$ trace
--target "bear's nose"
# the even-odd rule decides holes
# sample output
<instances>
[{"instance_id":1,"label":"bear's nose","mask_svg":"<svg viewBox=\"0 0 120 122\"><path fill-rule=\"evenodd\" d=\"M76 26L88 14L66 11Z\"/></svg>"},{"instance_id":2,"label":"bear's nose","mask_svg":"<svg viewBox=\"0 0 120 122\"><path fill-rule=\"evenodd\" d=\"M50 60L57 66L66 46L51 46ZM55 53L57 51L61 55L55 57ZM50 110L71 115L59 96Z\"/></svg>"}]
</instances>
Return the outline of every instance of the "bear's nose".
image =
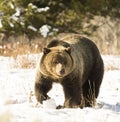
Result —
<instances>
[{"instance_id":1,"label":"bear's nose","mask_svg":"<svg viewBox=\"0 0 120 122\"><path fill-rule=\"evenodd\" d=\"M63 68L60 72L61 75L65 74L65 70Z\"/></svg>"}]
</instances>

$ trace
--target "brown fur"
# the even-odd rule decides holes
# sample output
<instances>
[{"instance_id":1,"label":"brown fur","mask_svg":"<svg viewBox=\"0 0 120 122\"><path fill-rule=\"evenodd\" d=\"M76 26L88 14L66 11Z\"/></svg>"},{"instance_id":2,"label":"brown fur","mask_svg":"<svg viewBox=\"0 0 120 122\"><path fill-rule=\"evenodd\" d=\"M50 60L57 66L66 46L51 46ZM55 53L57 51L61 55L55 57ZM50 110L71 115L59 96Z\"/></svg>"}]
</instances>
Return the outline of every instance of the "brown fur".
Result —
<instances>
[{"instance_id":1,"label":"brown fur","mask_svg":"<svg viewBox=\"0 0 120 122\"><path fill-rule=\"evenodd\" d=\"M44 50L43 55L40 62L39 61L39 66L37 72L35 82L35 94L38 101L42 103L42 101L48 99L47 92L52 88L52 84L53 82L57 82L62 84L65 96L64 108L65 107L70 107L72 108L78 106L76 107L81 107L81 104L86 106L92 106L94 102L95 98L97 98L99 93L99 91L103 76L104 72L104 67L102 58L98 49L94 43L88 39L79 35L73 34L69 35L68 35L63 38L57 38L56 40L52 40L46 47ZM83 97L85 102L84 105L83 103ZM53 63L56 62L56 64Z\"/></svg>"}]
</instances>

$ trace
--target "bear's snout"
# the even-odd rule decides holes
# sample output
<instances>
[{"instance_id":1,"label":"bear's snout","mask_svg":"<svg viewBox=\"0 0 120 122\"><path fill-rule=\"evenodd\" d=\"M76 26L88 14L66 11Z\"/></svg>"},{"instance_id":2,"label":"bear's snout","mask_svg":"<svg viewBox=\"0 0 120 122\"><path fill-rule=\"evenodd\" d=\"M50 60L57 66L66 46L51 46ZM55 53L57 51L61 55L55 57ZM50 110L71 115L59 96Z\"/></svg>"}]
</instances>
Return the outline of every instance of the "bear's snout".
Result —
<instances>
[{"instance_id":1,"label":"bear's snout","mask_svg":"<svg viewBox=\"0 0 120 122\"><path fill-rule=\"evenodd\" d=\"M56 65L56 74L59 76L63 76L65 74L65 70L62 64L60 63Z\"/></svg>"}]
</instances>

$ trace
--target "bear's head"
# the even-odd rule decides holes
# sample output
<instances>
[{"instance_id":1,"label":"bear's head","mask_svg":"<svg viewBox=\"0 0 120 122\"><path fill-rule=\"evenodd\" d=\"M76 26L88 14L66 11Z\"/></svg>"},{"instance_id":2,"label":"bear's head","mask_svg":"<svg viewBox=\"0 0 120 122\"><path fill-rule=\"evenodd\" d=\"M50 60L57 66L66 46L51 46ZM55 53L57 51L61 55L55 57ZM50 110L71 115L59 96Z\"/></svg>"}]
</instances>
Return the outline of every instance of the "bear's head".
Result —
<instances>
[{"instance_id":1,"label":"bear's head","mask_svg":"<svg viewBox=\"0 0 120 122\"><path fill-rule=\"evenodd\" d=\"M45 75L50 76L54 78L58 78L56 79L62 78L66 76L71 72L72 72L73 64L73 60L71 54L71 48L69 47L65 48L67 47L57 46L56 47L46 48L44 48L43 53L43 55L41 59L40 66L41 72Z\"/></svg>"}]
</instances>

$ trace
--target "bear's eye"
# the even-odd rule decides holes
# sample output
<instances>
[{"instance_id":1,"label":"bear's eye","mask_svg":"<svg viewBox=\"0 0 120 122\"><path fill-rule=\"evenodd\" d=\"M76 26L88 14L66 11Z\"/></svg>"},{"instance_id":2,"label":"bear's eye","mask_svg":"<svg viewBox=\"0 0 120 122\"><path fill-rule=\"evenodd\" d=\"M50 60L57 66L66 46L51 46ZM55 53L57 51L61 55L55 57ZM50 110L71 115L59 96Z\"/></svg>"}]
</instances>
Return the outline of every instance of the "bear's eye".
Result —
<instances>
[{"instance_id":1,"label":"bear's eye","mask_svg":"<svg viewBox=\"0 0 120 122\"><path fill-rule=\"evenodd\" d=\"M53 64L58 64L59 62L58 61L54 61Z\"/></svg>"},{"instance_id":2,"label":"bear's eye","mask_svg":"<svg viewBox=\"0 0 120 122\"><path fill-rule=\"evenodd\" d=\"M66 59L63 63L64 65L68 63L67 62Z\"/></svg>"}]
</instances>

